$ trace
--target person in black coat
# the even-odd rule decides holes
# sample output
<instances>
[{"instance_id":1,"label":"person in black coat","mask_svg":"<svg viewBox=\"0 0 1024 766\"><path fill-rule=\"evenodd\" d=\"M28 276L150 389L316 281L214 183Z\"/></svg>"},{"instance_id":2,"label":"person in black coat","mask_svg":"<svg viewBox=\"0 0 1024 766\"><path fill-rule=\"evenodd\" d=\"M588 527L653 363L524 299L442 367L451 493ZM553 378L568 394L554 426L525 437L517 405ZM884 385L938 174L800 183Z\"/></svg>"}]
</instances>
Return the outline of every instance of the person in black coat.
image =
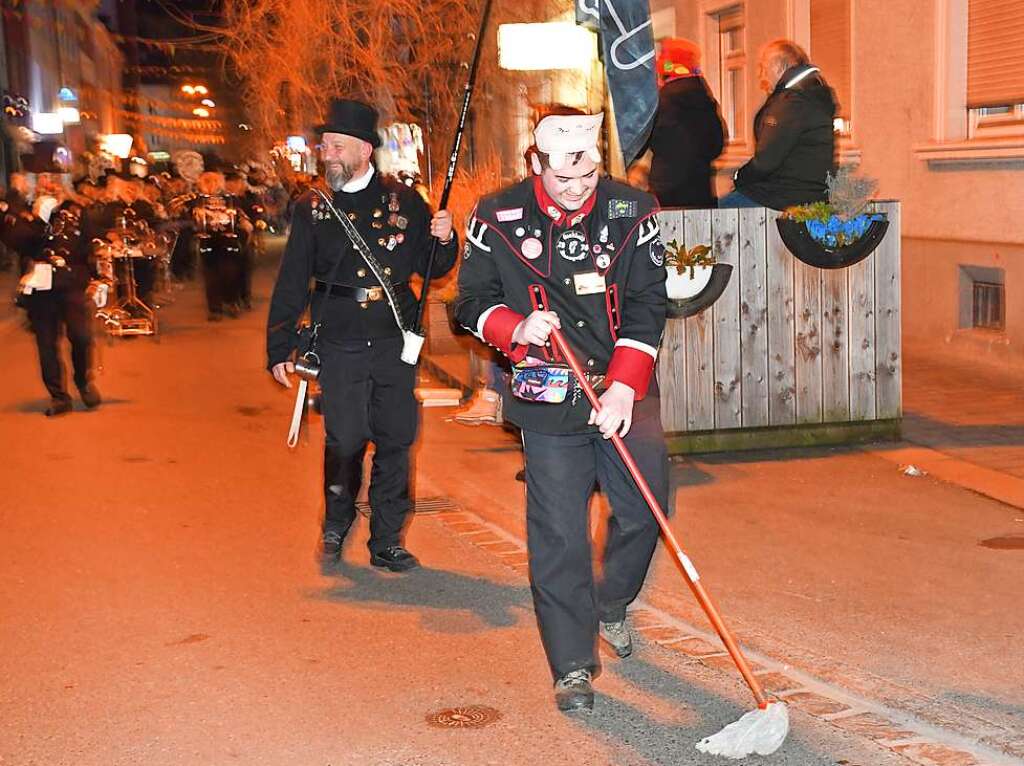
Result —
<instances>
[{"instance_id":1,"label":"person in black coat","mask_svg":"<svg viewBox=\"0 0 1024 766\"><path fill-rule=\"evenodd\" d=\"M753 158L738 170L734 176L735 190L722 199L720 207L742 207L761 206L783 211L790 206L827 200L827 175L834 167L835 140L833 123L836 111L835 95L816 67L810 64L807 54L796 44L787 40L777 40L767 45L761 54L759 66L762 88L771 94L753 121L757 148Z\"/></svg>"},{"instance_id":2,"label":"person in black coat","mask_svg":"<svg viewBox=\"0 0 1024 766\"><path fill-rule=\"evenodd\" d=\"M710 208L716 206L717 202L712 181L712 162L721 154L724 144L725 130L718 106L701 74L699 48L688 40L669 39L662 41L657 70L662 82L657 113L649 144L652 154L649 185L662 207Z\"/></svg>"},{"instance_id":3,"label":"person in black coat","mask_svg":"<svg viewBox=\"0 0 1024 766\"><path fill-rule=\"evenodd\" d=\"M434 237L439 241L432 274L442 276L453 268L459 253L449 211L432 213L416 191L390 177L382 177L371 162L373 149L380 146L376 110L362 102L335 98L325 123L317 126L328 191L310 190L297 199L268 314L267 366L277 383L290 388L299 342L296 327L307 308L319 326L316 350L322 368L318 378L325 429L324 485L326 505L321 542L321 565L333 565L339 560L342 544L355 519L364 450L370 440L376 444L368 497L372 508L369 544L371 565L399 572L418 567L418 560L402 544L402 531L410 511L410 451L417 432L419 415L414 393L417 367L402 360L403 330L412 324L418 301L408 284L413 275L424 273ZM341 215L352 223L382 275L378 277L346 234ZM396 306L391 304L383 285L392 286Z\"/></svg>"}]
</instances>

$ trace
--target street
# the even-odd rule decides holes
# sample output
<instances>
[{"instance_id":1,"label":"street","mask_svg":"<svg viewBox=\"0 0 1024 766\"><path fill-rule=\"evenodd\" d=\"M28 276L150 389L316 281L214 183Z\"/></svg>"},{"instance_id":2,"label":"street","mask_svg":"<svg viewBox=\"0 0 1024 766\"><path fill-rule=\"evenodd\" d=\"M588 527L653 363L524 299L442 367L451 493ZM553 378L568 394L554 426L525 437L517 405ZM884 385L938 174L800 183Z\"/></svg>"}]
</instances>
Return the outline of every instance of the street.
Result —
<instances>
[{"instance_id":1,"label":"street","mask_svg":"<svg viewBox=\"0 0 1024 766\"><path fill-rule=\"evenodd\" d=\"M522 458L516 435L497 427L460 427L446 408L425 408L416 456L415 495L430 500L410 525L408 544L425 566L403 576L369 568L364 518L347 541L339 570L322 573L314 560L321 510L322 423L315 416L296 450L284 446L293 398L264 371L265 316L274 270L268 262L256 275L254 312L215 325L206 323L200 285L189 283L162 309L160 338L96 339L100 409L47 420L33 341L12 307L0 313L0 336L9 366L0 398L3 500L0 504L0 765L369 764L376 766L585 763L622 765L716 763L692 746L753 707L750 697L664 549L659 552L633 617L640 649L626 661L605 653L594 714L574 719L558 714L533 615L525 566ZM768 689L791 702L792 734L778 754L743 762L857 766L1024 763L1024 611L1020 607L1022 552L979 544L988 539L1024 534L1024 510L930 477L908 478L884 453L907 445L719 454L673 461L674 528ZM436 712L481 705L447 722L457 724L482 716L479 728L428 720ZM605 503L593 504L597 546ZM436 384L424 365L423 385Z\"/></svg>"}]
</instances>

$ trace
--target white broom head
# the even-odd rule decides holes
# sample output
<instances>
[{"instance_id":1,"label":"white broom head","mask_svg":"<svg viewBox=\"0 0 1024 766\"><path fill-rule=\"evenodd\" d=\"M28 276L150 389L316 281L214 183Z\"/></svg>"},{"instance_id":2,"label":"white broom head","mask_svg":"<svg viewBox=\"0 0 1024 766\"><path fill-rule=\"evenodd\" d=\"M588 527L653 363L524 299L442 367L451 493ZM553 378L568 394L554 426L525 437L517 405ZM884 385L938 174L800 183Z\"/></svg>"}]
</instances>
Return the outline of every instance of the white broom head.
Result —
<instances>
[{"instance_id":1,"label":"white broom head","mask_svg":"<svg viewBox=\"0 0 1024 766\"><path fill-rule=\"evenodd\" d=\"M789 719L786 704L777 701L769 703L764 709L756 709L746 714L717 733L700 741L695 747L703 752L731 759L739 759L752 754L767 755L775 752L785 740L789 730Z\"/></svg>"}]
</instances>

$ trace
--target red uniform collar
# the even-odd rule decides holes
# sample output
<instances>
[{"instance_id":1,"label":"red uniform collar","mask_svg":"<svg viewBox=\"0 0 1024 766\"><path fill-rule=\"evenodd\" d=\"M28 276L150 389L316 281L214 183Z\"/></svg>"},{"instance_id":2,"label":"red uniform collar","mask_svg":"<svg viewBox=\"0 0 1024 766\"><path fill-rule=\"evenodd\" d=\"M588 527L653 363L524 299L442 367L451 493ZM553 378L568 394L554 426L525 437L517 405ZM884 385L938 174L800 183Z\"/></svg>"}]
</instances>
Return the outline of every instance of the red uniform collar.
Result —
<instances>
[{"instance_id":1,"label":"red uniform collar","mask_svg":"<svg viewBox=\"0 0 1024 766\"><path fill-rule=\"evenodd\" d=\"M571 226L578 224L591 212L596 202L597 192L597 187L581 208L575 211L566 211L553 200L544 188L541 177L534 174L533 178L535 198L540 210L557 224Z\"/></svg>"}]
</instances>

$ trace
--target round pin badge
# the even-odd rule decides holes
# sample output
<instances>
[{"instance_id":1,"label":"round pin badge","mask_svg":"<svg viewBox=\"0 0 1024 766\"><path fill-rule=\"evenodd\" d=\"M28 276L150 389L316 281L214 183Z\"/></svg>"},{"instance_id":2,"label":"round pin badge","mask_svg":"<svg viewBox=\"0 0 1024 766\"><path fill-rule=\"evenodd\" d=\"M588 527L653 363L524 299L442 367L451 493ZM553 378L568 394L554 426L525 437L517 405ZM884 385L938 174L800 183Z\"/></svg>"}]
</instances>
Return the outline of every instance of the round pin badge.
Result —
<instances>
[{"instance_id":1,"label":"round pin badge","mask_svg":"<svg viewBox=\"0 0 1024 766\"><path fill-rule=\"evenodd\" d=\"M607 268L610 264L610 257L606 254L600 254L596 259L596 263L597 267L603 270Z\"/></svg>"},{"instance_id":2,"label":"round pin badge","mask_svg":"<svg viewBox=\"0 0 1024 766\"><path fill-rule=\"evenodd\" d=\"M525 235L526 231L524 227L517 227L515 230L515 235L518 237L522 237Z\"/></svg>"},{"instance_id":3,"label":"round pin badge","mask_svg":"<svg viewBox=\"0 0 1024 766\"><path fill-rule=\"evenodd\" d=\"M539 257L543 251L543 246L540 240L531 237L523 241L521 248L521 251L524 257L530 260L533 260Z\"/></svg>"},{"instance_id":4,"label":"round pin badge","mask_svg":"<svg viewBox=\"0 0 1024 766\"><path fill-rule=\"evenodd\" d=\"M599 254L602 252L602 248L600 244L595 244L592 246L592 250L595 255Z\"/></svg>"}]
</instances>

